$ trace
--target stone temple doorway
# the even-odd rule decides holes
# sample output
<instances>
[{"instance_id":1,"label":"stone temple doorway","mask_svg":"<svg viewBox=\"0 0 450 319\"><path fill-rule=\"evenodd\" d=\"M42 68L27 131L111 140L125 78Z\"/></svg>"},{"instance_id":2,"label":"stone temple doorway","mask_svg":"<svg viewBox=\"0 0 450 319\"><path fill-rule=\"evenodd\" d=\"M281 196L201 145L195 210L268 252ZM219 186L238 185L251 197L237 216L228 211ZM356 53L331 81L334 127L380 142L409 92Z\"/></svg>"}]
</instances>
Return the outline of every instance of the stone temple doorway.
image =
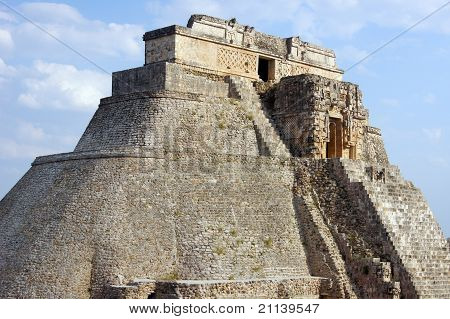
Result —
<instances>
[{"instance_id":1,"label":"stone temple doorway","mask_svg":"<svg viewBox=\"0 0 450 319\"><path fill-rule=\"evenodd\" d=\"M326 154L327 152L326 158L338 158L342 157L343 149L343 133L342 120L338 118L330 118L329 129L329 141L326 145Z\"/></svg>"},{"instance_id":2,"label":"stone temple doorway","mask_svg":"<svg viewBox=\"0 0 450 319\"><path fill-rule=\"evenodd\" d=\"M258 73L259 77L262 81L266 82L270 80L274 80L275 76L275 61L272 59L268 59L261 57L259 57L258 62Z\"/></svg>"}]
</instances>

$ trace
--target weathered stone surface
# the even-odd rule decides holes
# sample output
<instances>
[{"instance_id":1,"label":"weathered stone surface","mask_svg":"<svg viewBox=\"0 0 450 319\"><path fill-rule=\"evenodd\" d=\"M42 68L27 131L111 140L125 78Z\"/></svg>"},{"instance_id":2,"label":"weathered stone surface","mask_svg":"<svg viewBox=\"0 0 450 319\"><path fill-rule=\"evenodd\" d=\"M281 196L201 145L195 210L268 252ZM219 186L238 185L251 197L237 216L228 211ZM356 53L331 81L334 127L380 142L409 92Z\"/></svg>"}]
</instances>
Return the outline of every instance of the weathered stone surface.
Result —
<instances>
[{"instance_id":1,"label":"weathered stone surface","mask_svg":"<svg viewBox=\"0 0 450 319\"><path fill-rule=\"evenodd\" d=\"M269 278L273 276L286 278L309 274L292 204L292 195L289 190L293 176L289 168L275 160L242 159L210 154L209 158L189 156L177 158L129 157L121 157L67 160L61 157L54 161L35 165L2 202L1 227L7 231L3 232L0 244L2 255L1 293L3 297L101 297L107 284L119 284L119 274L125 283L135 278L226 279Z\"/></svg>"},{"instance_id":2,"label":"weathered stone surface","mask_svg":"<svg viewBox=\"0 0 450 319\"><path fill-rule=\"evenodd\" d=\"M207 73L220 74L230 74L242 76L255 80L259 79L258 66L261 57L269 62L269 70L268 79L276 81L286 76L310 73L341 80L343 71L337 68L334 51L301 41L298 37L284 39L259 32L250 27L239 24L235 19L225 20L202 15L193 15L189 21L188 27L172 26L148 32L144 35L144 39L146 48L145 63L150 64L163 61L174 62L189 66Z\"/></svg>"},{"instance_id":3,"label":"weathered stone surface","mask_svg":"<svg viewBox=\"0 0 450 319\"><path fill-rule=\"evenodd\" d=\"M320 159L334 157L341 157L355 159L371 158L371 160L388 162L382 141L377 142L374 132L380 133L376 129L368 126L368 112L362 104L362 93L355 84L325 78L315 75L301 75L284 78L266 93L265 104L287 144L292 154L297 157L306 157ZM375 154L375 147L380 154Z\"/></svg>"},{"instance_id":4,"label":"weathered stone surface","mask_svg":"<svg viewBox=\"0 0 450 319\"><path fill-rule=\"evenodd\" d=\"M322 286L327 284L328 280L324 278L312 277L309 276L286 279L275 278L271 279L241 280L170 280L157 281L141 280L134 281L127 285L113 285L109 288L107 298L114 298L137 299L180 299L196 299L205 298L209 299L216 298L237 299L256 298L260 299L267 298L271 298L286 299L293 298L297 299L304 298L310 299L319 297Z\"/></svg>"},{"instance_id":5,"label":"weathered stone surface","mask_svg":"<svg viewBox=\"0 0 450 319\"><path fill-rule=\"evenodd\" d=\"M113 96L101 99L99 107L73 152L39 157L25 175L0 202L0 298L438 298L450 298L450 248L420 191L402 178L398 169L389 164L380 130L369 125L369 115L362 102L362 94L357 85L340 81L342 72L336 67L334 52L301 41L298 37L283 39L267 35L231 20L194 14L186 27L173 26L145 33L146 63L143 67L113 73Z\"/></svg>"}]
</instances>

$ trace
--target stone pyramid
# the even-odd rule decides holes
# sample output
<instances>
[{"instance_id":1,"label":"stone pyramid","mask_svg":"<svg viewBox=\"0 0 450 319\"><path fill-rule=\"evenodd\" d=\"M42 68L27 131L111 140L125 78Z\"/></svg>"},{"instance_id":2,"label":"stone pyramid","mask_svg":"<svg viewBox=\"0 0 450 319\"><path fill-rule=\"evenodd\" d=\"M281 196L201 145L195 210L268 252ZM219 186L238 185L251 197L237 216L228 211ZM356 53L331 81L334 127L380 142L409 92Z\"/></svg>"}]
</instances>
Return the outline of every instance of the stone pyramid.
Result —
<instances>
[{"instance_id":1,"label":"stone pyramid","mask_svg":"<svg viewBox=\"0 0 450 319\"><path fill-rule=\"evenodd\" d=\"M104 98L73 152L39 157L24 176L0 202L0 298L450 298L450 258L449 247L421 192L401 176L399 169L389 163L379 129L370 126L358 86L341 80L343 72L336 65L334 52L303 41L298 37L284 39L268 35L235 21L193 14L186 27L172 26L145 33L145 66L114 73L112 79L112 96Z\"/></svg>"}]
</instances>

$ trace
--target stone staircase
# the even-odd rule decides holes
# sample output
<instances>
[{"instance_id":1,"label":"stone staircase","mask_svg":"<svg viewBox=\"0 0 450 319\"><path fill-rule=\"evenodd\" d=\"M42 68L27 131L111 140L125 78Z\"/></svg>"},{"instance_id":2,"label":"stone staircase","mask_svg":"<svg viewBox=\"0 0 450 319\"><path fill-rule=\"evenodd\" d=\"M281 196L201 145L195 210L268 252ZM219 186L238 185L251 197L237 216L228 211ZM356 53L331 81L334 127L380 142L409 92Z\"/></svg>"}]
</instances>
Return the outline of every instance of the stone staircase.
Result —
<instances>
[{"instance_id":1,"label":"stone staircase","mask_svg":"<svg viewBox=\"0 0 450 319\"><path fill-rule=\"evenodd\" d=\"M419 298L450 298L450 252L445 238L420 190L414 187L412 183L403 179L399 169L393 165L376 167L364 162L340 159L340 163L351 183L360 183L365 190L376 211L381 222L385 228L396 251L411 279Z\"/></svg>"},{"instance_id":2,"label":"stone staircase","mask_svg":"<svg viewBox=\"0 0 450 319\"><path fill-rule=\"evenodd\" d=\"M258 136L263 141L263 155L283 157L292 157L288 149L282 140L276 127L273 123L269 114L261 102L259 96L256 92L251 80L242 77L232 76L227 77L229 85L229 97L239 99L244 107L248 117L252 120L255 130Z\"/></svg>"},{"instance_id":3,"label":"stone staircase","mask_svg":"<svg viewBox=\"0 0 450 319\"><path fill-rule=\"evenodd\" d=\"M335 290L338 295L335 297L344 298L357 298L356 294L353 289L351 281L347 274L345 263L339 250L339 248L333 238L330 225L327 220L326 216L321 211L320 205L313 195L313 189L311 192L305 193L302 197L301 207L303 206L301 210L304 214L308 214L309 221L313 223L314 229L317 233L317 236L320 236L320 240L323 244L326 251L327 261L332 269L332 274L324 274L334 279Z\"/></svg>"}]
</instances>

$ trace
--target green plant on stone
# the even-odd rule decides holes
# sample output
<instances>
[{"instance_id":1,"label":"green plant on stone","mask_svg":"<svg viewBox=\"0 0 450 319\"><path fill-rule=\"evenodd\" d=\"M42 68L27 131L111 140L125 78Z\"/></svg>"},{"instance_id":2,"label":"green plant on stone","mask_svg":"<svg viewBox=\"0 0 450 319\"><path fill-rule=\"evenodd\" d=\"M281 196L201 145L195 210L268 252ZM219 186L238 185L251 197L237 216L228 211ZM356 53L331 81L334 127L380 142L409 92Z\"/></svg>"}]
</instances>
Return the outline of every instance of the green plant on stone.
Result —
<instances>
[{"instance_id":1,"label":"green plant on stone","mask_svg":"<svg viewBox=\"0 0 450 319\"><path fill-rule=\"evenodd\" d=\"M253 271L251 272L257 273L261 272L263 268L261 267L263 266L256 266L251 269Z\"/></svg>"},{"instance_id":2,"label":"green plant on stone","mask_svg":"<svg viewBox=\"0 0 450 319\"><path fill-rule=\"evenodd\" d=\"M263 240L264 244L265 247L268 248L272 248L273 246L273 242L272 238L269 237L269 238Z\"/></svg>"},{"instance_id":3,"label":"green plant on stone","mask_svg":"<svg viewBox=\"0 0 450 319\"><path fill-rule=\"evenodd\" d=\"M347 234L347 237L350 243L353 243L351 244L356 245L357 241L357 235L355 233L351 232L352 233Z\"/></svg>"},{"instance_id":4,"label":"green plant on stone","mask_svg":"<svg viewBox=\"0 0 450 319\"><path fill-rule=\"evenodd\" d=\"M162 277L163 280L179 280L180 278L179 274L175 271L173 272L172 272Z\"/></svg>"},{"instance_id":5,"label":"green plant on stone","mask_svg":"<svg viewBox=\"0 0 450 319\"><path fill-rule=\"evenodd\" d=\"M213 249L213 253L214 253L220 256L221 255L225 255L225 248L223 247L216 247Z\"/></svg>"},{"instance_id":6,"label":"green plant on stone","mask_svg":"<svg viewBox=\"0 0 450 319\"><path fill-rule=\"evenodd\" d=\"M174 216L177 217L181 217L182 213L182 211L178 210L177 209L174 213Z\"/></svg>"},{"instance_id":7,"label":"green plant on stone","mask_svg":"<svg viewBox=\"0 0 450 319\"><path fill-rule=\"evenodd\" d=\"M220 122L219 120L218 127L220 129L225 129L227 126L223 120L221 120Z\"/></svg>"}]
</instances>

